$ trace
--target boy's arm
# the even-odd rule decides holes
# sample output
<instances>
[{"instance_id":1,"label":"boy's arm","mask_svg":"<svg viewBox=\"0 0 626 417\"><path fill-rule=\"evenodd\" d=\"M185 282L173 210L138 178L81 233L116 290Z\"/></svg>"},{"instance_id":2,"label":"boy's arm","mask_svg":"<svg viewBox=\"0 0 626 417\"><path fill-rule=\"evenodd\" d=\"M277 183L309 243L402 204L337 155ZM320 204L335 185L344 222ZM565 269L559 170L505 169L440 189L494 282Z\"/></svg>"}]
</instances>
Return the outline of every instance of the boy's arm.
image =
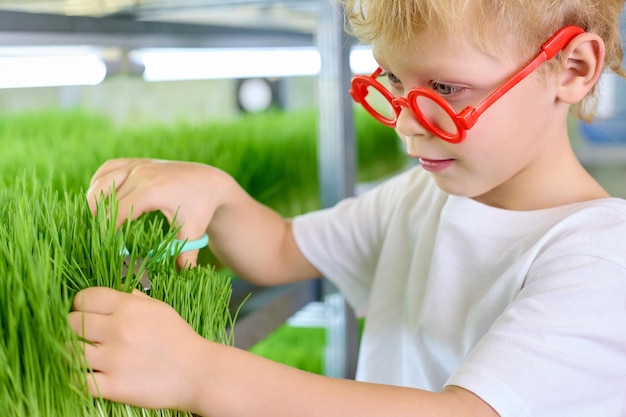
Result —
<instances>
[{"instance_id":1,"label":"boy's arm","mask_svg":"<svg viewBox=\"0 0 626 417\"><path fill-rule=\"evenodd\" d=\"M459 387L449 386L441 392L432 392L415 389L359 382L316 375L285 366L230 347L206 342L204 357L209 358L197 369L196 386L193 410L202 415L210 416L303 417L335 417L355 416L362 417L401 416L440 417L497 417L498 415L488 404L472 393Z\"/></svg>"},{"instance_id":2,"label":"boy's arm","mask_svg":"<svg viewBox=\"0 0 626 417\"><path fill-rule=\"evenodd\" d=\"M309 278L317 278L321 273L309 263L300 251L294 239L291 223L269 208L257 202L236 184L227 187L233 190L226 201L217 209L208 228L208 233L211 238L211 248L219 259L239 276L249 281L261 285L272 285L286 283Z\"/></svg>"},{"instance_id":3,"label":"boy's arm","mask_svg":"<svg viewBox=\"0 0 626 417\"><path fill-rule=\"evenodd\" d=\"M117 159L106 162L94 174L87 196L91 210L95 213L101 193L107 196L113 186L118 204L118 228L128 217L135 219L146 212L161 211L171 223L175 217L181 228L178 238L193 240L208 232L212 249L219 258L242 278L261 285L274 285L302 279L319 277L319 273L300 253L292 236L290 223L275 212L257 202L246 193L231 176L216 168L204 164L141 159ZM182 253L177 263L182 267L186 264L195 265L198 251Z\"/></svg>"},{"instance_id":4,"label":"boy's arm","mask_svg":"<svg viewBox=\"0 0 626 417\"><path fill-rule=\"evenodd\" d=\"M69 320L73 330L91 342L84 346L91 373L87 377L92 395L147 408L160 408L184 410L207 416L220 417L282 417L384 416L457 417L494 417L498 414L481 399L470 392L458 387L449 387L438 393L412 389L330 378L305 372L276 363L232 347L211 342L202 338L168 305L141 293L129 294L106 288L90 288L77 294Z\"/></svg>"}]
</instances>

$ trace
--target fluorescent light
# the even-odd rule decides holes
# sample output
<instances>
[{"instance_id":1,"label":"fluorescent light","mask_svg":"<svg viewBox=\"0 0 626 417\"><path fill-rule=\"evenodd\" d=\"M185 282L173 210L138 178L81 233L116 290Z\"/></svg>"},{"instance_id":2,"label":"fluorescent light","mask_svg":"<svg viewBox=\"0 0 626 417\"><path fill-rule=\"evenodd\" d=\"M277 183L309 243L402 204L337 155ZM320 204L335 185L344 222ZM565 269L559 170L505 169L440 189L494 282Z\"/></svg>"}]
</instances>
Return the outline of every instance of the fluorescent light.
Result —
<instances>
[{"instance_id":1,"label":"fluorescent light","mask_svg":"<svg viewBox=\"0 0 626 417\"><path fill-rule=\"evenodd\" d=\"M96 85L102 82L106 76L106 66L99 54L89 48L41 48L18 47L14 48L0 48L0 88L19 88L76 85Z\"/></svg>"},{"instance_id":2,"label":"fluorescent light","mask_svg":"<svg viewBox=\"0 0 626 417\"><path fill-rule=\"evenodd\" d=\"M144 79L148 81L254 78L300 76L314 76L319 74L321 62L317 48L244 48L222 49L144 49L131 52L130 59L145 67ZM0 47L0 88L16 88L73 85L97 85L103 81L107 73L106 65L102 57L102 51L89 47L62 47ZM353 73L371 73L377 66L368 47L357 46L351 49L350 62Z\"/></svg>"},{"instance_id":3,"label":"fluorescent light","mask_svg":"<svg viewBox=\"0 0 626 417\"><path fill-rule=\"evenodd\" d=\"M274 77L316 75L320 69L320 56L313 48L274 48L258 49L238 48L236 49L145 49L131 52L131 59L137 60L145 66L144 79L150 81L188 80L201 79L221 79Z\"/></svg>"},{"instance_id":4,"label":"fluorescent light","mask_svg":"<svg viewBox=\"0 0 626 417\"><path fill-rule=\"evenodd\" d=\"M314 48L249 48L215 49L144 49L132 51L130 55L131 60L145 67L144 80L151 81L195 80L202 79L228 79L299 76L314 76L319 74L321 64L319 52ZM371 49L366 47L357 47L352 50L350 61L353 72L373 72L377 66L372 56Z\"/></svg>"},{"instance_id":5,"label":"fluorescent light","mask_svg":"<svg viewBox=\"0 0 626 417\"><path fill-rule=\"evenodd\" d=\"M371 74L378 68L378 64L375 60L373 56L371 46L356 46L351 49L350 58L350 63L351 71L355 74Z\"/></svg>"}]
</instances>

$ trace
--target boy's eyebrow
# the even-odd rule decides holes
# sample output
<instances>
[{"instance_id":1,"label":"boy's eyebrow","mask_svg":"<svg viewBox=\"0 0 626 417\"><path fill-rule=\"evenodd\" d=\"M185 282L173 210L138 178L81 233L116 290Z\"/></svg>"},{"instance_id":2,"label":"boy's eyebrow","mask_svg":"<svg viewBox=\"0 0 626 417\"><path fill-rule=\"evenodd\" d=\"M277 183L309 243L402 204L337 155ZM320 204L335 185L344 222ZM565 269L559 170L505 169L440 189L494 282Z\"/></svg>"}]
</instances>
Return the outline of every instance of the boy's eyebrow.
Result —
<instances>
[{"instance_id":1,"label":"boy's eyebrow","mask_svg":"<svg viewBox=\"0 0 626 417\"><path fill-rule=\"evenodd\" d=\"M384 68L386 65L385 61L380 55L373 51L372 55L373 55L374 60L375 60L379 67Z\"/></svg>"},{"instance_id":2,"label":"boy's eyebrow","mask_svg":"<svg viewBox=\"0 0 626 417\"><path fill-rule=\"evenodd\" d=\"M388 72L395 73L390 67L390 66L387 60L374 52L373 57L377 64L384 72ZM441 71L439 65L424 65L419 67L419 71L422 72L431 74L436 73L440 73ZM457 73L456 69L454 72Z\"/></svg>"}]
</instances>

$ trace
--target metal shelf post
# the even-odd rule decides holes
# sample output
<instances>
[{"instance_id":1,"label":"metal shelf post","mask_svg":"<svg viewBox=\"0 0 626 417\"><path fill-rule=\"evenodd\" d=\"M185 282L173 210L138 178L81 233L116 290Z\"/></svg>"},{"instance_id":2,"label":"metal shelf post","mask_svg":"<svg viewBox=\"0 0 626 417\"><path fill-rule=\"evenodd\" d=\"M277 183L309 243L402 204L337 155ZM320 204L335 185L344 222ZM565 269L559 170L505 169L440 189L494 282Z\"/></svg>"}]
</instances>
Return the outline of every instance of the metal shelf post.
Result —
<instances>
[{"instance_id":1,"label":"metal shelf post","mask_svg":"<svg viewBox=\"0 0 626 417\"><path fill-rule=\"evenodd\" d=\"M318 127L318 155L322 203L324 207L332 206L342 199L354 195L356 168L356 157L352 103L347 93L350 83L351 73L349 59L350 48L352 41L344 31L344 17L340 4L334 0L319 0L320 12L315 40L321 57L321 67L318 83L318 106L319 112ZM326 362L334 365L326 371L330 376L353 378L355 374L358 344L356 318L344 300L340 300L343 308L337 308L336 303L328 309L338 315L329 326L327 355L334 355Z\"/></svg>"}]
</instances>

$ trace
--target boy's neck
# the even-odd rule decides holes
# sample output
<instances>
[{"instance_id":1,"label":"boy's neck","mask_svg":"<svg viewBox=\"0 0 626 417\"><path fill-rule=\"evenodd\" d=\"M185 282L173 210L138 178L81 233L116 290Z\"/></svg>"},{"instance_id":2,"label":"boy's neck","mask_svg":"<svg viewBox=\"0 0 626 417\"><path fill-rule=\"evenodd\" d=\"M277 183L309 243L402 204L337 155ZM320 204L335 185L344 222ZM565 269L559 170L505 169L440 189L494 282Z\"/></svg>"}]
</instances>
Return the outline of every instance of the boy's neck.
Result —
<instances>
[{"instance_id":1,"label":"boy's neck","mask_svg":"<svg viewBox=\"0 0 626 417\"><path fill-rule=\"evenodd\" d=\"M608 193L584 168L576 157L568 142L567 151L562 149L559 153L552 153L552 155L562 155L558 158L550 157L529 166L523 171L500 186L483 195L474 197L476 201L495 207L512 210L539 210L610 197Z\"/></svg>"}]
</instances>

